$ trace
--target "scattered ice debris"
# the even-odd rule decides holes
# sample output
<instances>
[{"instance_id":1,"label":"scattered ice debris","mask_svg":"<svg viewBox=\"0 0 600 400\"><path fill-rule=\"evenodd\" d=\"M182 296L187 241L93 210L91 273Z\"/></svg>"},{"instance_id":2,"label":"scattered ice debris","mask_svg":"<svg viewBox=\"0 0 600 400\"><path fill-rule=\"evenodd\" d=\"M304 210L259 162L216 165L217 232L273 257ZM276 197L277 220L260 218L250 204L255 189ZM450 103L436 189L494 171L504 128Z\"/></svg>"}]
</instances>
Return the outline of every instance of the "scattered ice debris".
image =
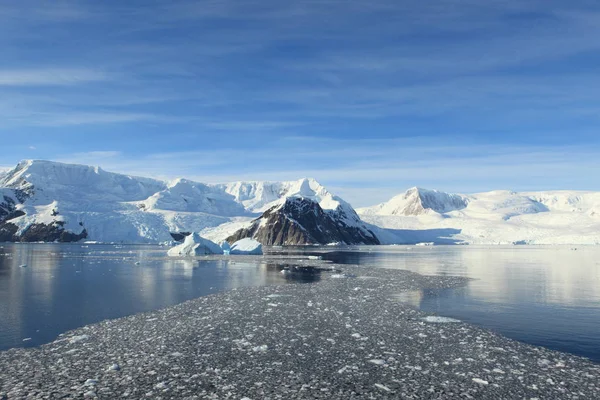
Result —
<instances>
[{"instance_id":1,"label":"scattered ice debris","mask_svg":"<svg viewBox=\"0 0 600 400\"><path fill-rule=\"evenodd\" d=\"M218 254L223 254L223 251L219 245L207 239L203 238L197 233L193 232L185 238L183 243L168 250L168 256L196 256Z\"/></svg>"},{"instance_id":2,"label":"scattered ice debris","mask_svg":"<svg viewBox=\"0 0 600 400\"><path fill-rule=\"evenodd\" d=\"M96 393L92 390L88 391L84 393L84 398L95 398L97 397Z\"/></svg>"},{"instance_id":3,"label":"scattered ice debris","mask_svg":"<svg viewBox=\"0 0 600 400\"><path fill-rule=\"evenodd\" d=\"M313 260L321 260L322 258L322 256L316 255L310 255L309 254L308 259Z\"/></svg>"},{"instance_id":4,"label":"scattered ice debris","mask_svg":"<svg viewBox=\"0 0 600 400\"><path fill-rule=\"evenodd\" d=\"M488 385L489 383L489 382L479 378L472 378L472 381L479 384L484 385Z\"/></svg>"},{"instance_id":5,"label":"scattered ice debris","mask_svg":"<svg viewBox=\"0 0 600 400\"><path fill-rule=\"evenodd\" d=\"M266 345L260 345L262 346L257 346L252 348L253 351L256 352L266 352L268 350L268 346Z\"/></svg>"},{"instance_id":6,"label":"scattered ice debris","mask_svg":"<svg viewBox=\"0 0 600 400\"><path fill-rule=\"evenodd\" d=\"M261 243L253 239L249 238L245 238L233 243L230 250L230 254L235 255L263 255L262 247Z\"/></svg>"},{"instance_id":7,"label":"scattered ice debris","mask_svg":"<svg viewBox=\"0 0 600 400\"><path fill-rule=\"evenodd\" d=\"M435 316L427 316L420 319L424 320L423 321L431 323L457 323L462 322L459 320L447 317Z\"/></svg>"},{"instance_id":8,"label":"scattered ice debris","mask_svg":"<svg viewBox=\"0 0 600 400\"><path fill-rule=\"evenodd\" d=\"M166 382L160 382L154 386L155 389L160 390L164 390L168 387Z\"/></svg>"},{"instance_id":9,"label":"scattered ice debris","mask_svg":"<svg viewBox=\"0 0 600 400\"><path fill-rule=\"evenodd\" d=\"M118 363L113 363L107 370L107 371L112 372L117 372L121 370L121 368Z\"/></svg>"},{"instance_id":10,"label":"scattered ice debris","mask_svg":"<svg viewBox=\"0 0 600 400\"><path fill-rule=\"evenodd\" d=\"M420 243L417 243L416 246L433 246L436 244L433 242L424 242Z\"/></svg>"},{"instance_id":11,"label":"scattered ice debris","mask_svg":"<svg viewBox=\"0 0 600 400\"><path fill-rule=\"evenodd\" d=\"M378 388L387 392L392 392L392 390L386 386L382 384L376 383L373 385Z\"/></svg>"},{"instance_id":12,"label":"scattered ice debris","mask_svg":"<svg viewBox=\"0 0 600 400\"><path fill-rule=\"evenodd\" d=\"M69 342L72 344L74 344L85 340L89 338L89 336L84 334L85 335L79 335L69 338Z\"/></svg>"},{"instance_id":13,"label":"scattered ice debris","mask_svg":"<svg viewBox=\"0 0 600 400\"><path fill-rule=\"evenodd\" d=\"M332 273L331 278L336 279L353 278L357 277L356 276L356 275L345 273L342 273L338 274L333 274Z\"/></svg>"},{"instance_id":14,"label":"scattered ice debris","mask_svg":"<svg viewBox=\"0 0 600 400\"><path fill-rule=\"evenodd\" d=\"M84 386L93 386L97 385L98 381L97 379L87 379L84 384Z\"/></svg>"}]
</instances>

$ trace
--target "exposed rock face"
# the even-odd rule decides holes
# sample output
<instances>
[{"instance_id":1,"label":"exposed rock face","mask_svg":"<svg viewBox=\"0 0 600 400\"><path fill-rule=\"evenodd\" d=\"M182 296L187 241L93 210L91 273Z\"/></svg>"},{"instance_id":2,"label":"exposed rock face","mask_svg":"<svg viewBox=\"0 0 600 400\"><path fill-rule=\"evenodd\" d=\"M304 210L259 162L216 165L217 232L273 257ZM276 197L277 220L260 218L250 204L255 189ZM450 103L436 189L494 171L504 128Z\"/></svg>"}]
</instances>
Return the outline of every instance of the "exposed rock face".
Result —
<instances>
[{"instance_id":1,"label":"exposed rock face","mask_svg":"<svg viewBox=\"0 0 600 400\"><path fill-rule=\"evenodd\" d=\"M275 206L264 212L262 216L252 221L251 225L238 231L227 239L230 244L244 238L252 238L265 245L295 245L326 244L336 242L348 244L366 244L370 245L381 244L375 234L364 226L356 215L350 216L341 208L326 213L317 202L301 197L286 198L282 204Z\"/></svg>"},{"instance_id":2,"label":"exposed rock face","mask_svg":"<svg viewBox=\"0 0 600 400\"><path fill-rule=\"evenodd\" d=\"M61 222L57 221L51 224L34 224L28 227L22 234L18 235L18 227L14 224L6 221L4 222L0 222L0 242L75 242L87 238L87 232L84 228L81 233L77 234L68 231L63 228Z\"/></svg>"},{"instance_id":3,"label":"exposed rock face","mask_svg":"<svg viewBox=\"0 0 600 400\"><path fill-rule=\"evenodd\" d=\"M74 233L65 229L63 221L57 219L51 223L34 223L28 226L19 233L19 227L15 222L18 218L28 215L18 207L27 201L34 193L34 186L24 180L20 180L14 184L20 188L0 188L0 242L72 242L87 238L87 232L84 228L80 233ZM60 214L54 209L51 216L56 217Z\"/></svg>"},{"instance_id":4,"label":"exposed rock face","mask_svg":"<svg viewBox=\"0 0 600 400\"><path fill-rule=\"evenodd\" d=\"M16 237L14 241L27 242L75 242L87 238L87 232L84 228L81 233L77 234L64 229L60 221L56 221L51 224L33 224L26 229L20 237Z\"/></svg>"}]
</instances>

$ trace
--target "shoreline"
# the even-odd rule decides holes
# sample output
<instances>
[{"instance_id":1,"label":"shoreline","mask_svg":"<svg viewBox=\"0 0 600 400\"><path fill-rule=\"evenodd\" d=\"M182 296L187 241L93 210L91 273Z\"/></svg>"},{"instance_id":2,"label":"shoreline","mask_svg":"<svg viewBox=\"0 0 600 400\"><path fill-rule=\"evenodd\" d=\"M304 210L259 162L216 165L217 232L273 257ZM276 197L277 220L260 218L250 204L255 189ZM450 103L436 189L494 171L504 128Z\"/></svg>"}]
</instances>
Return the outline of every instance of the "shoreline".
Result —
<instances>
[{"instance_id":1,"label":"shoreline","mask_svg":"<svg viewBox=\"0 0 600 400\"><path fill-rule=\"evenodd\" d=\"M418 275L407 271L314 262L302 264L340 268L344 272L326 276L318 283L239 288L195 299L167 308L89 325L63 334L54 342L33 348L15 348L0 353L0 399L32 398L115 398L127 395L131 398L230 398L234 399L319 398L329 399L366 398L443 398L469 396L476 398L600 398L600 366L584 358L514 341L487 330L464 323L436 323L423 320L428 314L392 299L395 293L426 288L441 288L465 285L467 278Z\"/></svg>"}]
</instances>

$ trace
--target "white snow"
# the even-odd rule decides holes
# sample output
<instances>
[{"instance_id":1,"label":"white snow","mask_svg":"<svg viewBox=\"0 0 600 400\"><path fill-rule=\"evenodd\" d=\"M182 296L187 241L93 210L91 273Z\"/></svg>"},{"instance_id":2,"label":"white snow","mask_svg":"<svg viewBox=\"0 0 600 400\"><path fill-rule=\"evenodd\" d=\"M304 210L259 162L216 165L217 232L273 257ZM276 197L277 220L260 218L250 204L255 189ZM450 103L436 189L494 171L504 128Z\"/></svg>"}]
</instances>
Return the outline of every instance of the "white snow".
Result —
<instances>
[{"instance_id":1,"label":"white snow","mask_svg":"<svg viewBox=\"0 0 600 400\"><path fill-rule=\"evenodd\" d=\"M235 255L263 255L262 249L262 245L257 241L253 239L249 238L239 240L232 245L230 250L230 254Z\"/></svg>"},{"instance_id":2,"label":"white snow","mask_svg":"<svg viewBox=\"0 0 600 400\"><path fill-rule=\"evenodd\" d=\"M473 194L454 194L414 187L385 203L355 211L348 203L334 195L312 178L286 182L240 182L212 185L180 179L169 182L108 172L98 167L34 160L26 160L0 175L0 205L5 197L18 203L17 193L22 190L30 196L16 208L27 214L10 220L17 226L19 235L33 224L61 224L66 230L78 234L86 230L87 240L95 242L160 243L172 241L171 233L197 232L203 237L219 243L241 228L245 227L264 210L283 204L289 197L299 197L313 200L335 219L349 226L372 230L383 244L409 244L431 242L437 244L600 244L600 192L572 191L527 192L519 193L503 190Z\"/></svg>"},{"instance_id":3,"label":"white snow","mask_svg":"<svg viewBox=\"0 0 600 400\"><path fill-rule=\"evenodd\" d=\"M446 317L436 316L427 316L422 318L423 321L431 323L458 323L462 321L455 319Z\"/></svg>"},{"instance_id":4,"label":"white snow","mask_svg":"<svg viewBox=\"0 0 600 400\"><path fill-rule=\"evenodd\" d=\"M470 244L600 244L600 215L597 211L600 207L600 192L570 191L536 192L524 192L520 193L502 190L468 195L460 194L453 194L414 188L402 195L392 198L389 202L367 208L357 209L358 213L365 222L374 225L373 230L384 244L412 244L420 242L433 242L437 244L465 243ZM459 208L460 204L457 199L461 199L465 207ZM410 199L413 203L407 204Z\"/></svg>"},{"instance_id":5,"label":"white snow","mask_svg":"<svg viewBox=\"0 0 600 400\"><path fill-rule=\"evenodd\" d=\"M203 238L197 233L193 232L185 238L183 243L168 250L168 256L179 257L184 257L217 254L223 254L223 251L219 245L207 239Z\"/></svg>"},{"instance_id":6,"label":"white snow","mask_svg":"<svg viewBox=\"0 0 600 400\"><path fill-rule=\"evenodd\" d=\"M231 250L231 248L230 244L226 241L222 241L220 244L220 246L224 254L226 255L230 254Z\"/></svg>"}]
</instances>

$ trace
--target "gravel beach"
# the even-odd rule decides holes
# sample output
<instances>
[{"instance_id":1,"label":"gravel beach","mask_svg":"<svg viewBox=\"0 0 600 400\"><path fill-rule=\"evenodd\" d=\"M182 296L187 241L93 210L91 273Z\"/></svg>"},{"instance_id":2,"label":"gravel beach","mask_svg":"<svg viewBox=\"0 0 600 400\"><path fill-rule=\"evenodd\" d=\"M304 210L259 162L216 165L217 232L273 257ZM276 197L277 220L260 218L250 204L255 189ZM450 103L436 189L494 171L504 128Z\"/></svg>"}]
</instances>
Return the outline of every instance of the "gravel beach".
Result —
<instances>
[{"instance_id":1,"label":"gravel beach","mask_svg":"<svg viewBox=\"0 0 600 400\"><path fill-rule=\"evenodd\" d=\"M429 316L394 299L394 294L410 290L456 286L467 283L464 278L424 276L404 271L343 265L338 272L321 272L321 282L238 289L192 300L170 308L90 325L61 335L55 342L32 349L14 349L0 353L0 399L141 398L166 399L436 399L600 399L600 366L582 358L520 343L462 322Z\"/></svg>"}]
</instances>

